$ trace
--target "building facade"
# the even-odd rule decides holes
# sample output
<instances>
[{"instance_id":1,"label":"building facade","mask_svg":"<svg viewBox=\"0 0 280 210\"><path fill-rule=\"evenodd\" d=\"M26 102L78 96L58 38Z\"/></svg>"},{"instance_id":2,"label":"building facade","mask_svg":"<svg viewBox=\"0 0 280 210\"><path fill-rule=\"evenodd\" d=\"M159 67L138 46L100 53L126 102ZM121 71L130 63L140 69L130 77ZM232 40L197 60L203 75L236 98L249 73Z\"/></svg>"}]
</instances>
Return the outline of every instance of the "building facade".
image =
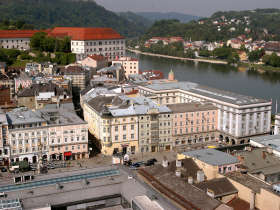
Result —
<instances>
[{"instance_id":1,"label":"building facade","mask_svg":"<svg viewBox=\"0 0 280 210\"><path fill-rule=\"evenodd\" d=\"M197 103L191 103L187 104L183 103L178 104L168 105L168 107L172 112L172 133L174 146L176 147L193 144L211 141L216 141L218 137L217 132L218 115L218 111L217 107L216 107L211 104L205 104L205 105Z\"/></svg>"},{"instance_id":2,"label":"building facade","mask_svg":"<svg viewBox=\"0 0 280 210\"><path fill-rule=\"evenodd\" d=\"M116 59L115 58L112 62L112 66L113 65L117 63L121 64L123 67L125 71L125 74L128 79L129 75L134 74L139 74L139 60L134 58L128 57L121 57Z\"/></svg>"},{"instance_id":3,"label":"building facade","mask_svg":"<svg viewBox=\"0 0 280 210\"><path fill-rule=\"evenodd\" d=\"M103 95L98 95L83 102L84 119L88 122L89 130L95 137L101 141L102 149L102 153L106 155L111 155L120 152L125 153L152 152L164 150L172 150L171 125L171 119L170 110L165 106L158 105L144 97L128 97L124 95L111 94L107 96Z\"/></svg>"},{"instance_id":4,"label":"building facade","mask_svg":"<svg viewBox=\"0 0 280 210\"><path fill-rule=\"evenodd\" d=\"M8 138L7 143L8 147L7 155L2 157L9 157L10 162L25 161L32 163L38 162L40 158L47 160L57 159L64 160L86 158L88 157L88 132L87 124L76 115L73 111L66 109L49 108L33 111L26 108L19 108L5 114L8 122Z\"/></svg>"},{"instance_id":5,"label":"building facade","mask_svg":"<svg viewBox=\"0 0 280 210\"><path fill-rule=\"evenodd\" d=\"M167 104L187 103L196 102L205 103L209 102L218 108L218 120L217 129L220 133L219 139L231 144L244 143L249 141L250 137L267 134L270 132L271 114L271 102L262 99L258 99L251 97L203 86L195 83L187 82L170 82L166 83L158 83L143 85L139 86L139 93L144 96L147 96L157 103L162 104Z\"/></svg>"},{"instance_id":6,"label":"building facade","mask_svg":"<svg viewBox=\"0 0 280 210\"><path fill-rule=\"evenodd\" d=\"M66 36L71 37L71 49L72 53L76 54L77 60L81 60L92 54L99 54L104 56L111 60L116 57L121 57L125 56L125 38L111 28L93 28L71 27L54 27L56 28L45 30L0 30L0 47L8 49L30 50L30 40L33 35L38 32L45 32L48 36L55 37L64 37Z\"/></svg>"}]
</instances>

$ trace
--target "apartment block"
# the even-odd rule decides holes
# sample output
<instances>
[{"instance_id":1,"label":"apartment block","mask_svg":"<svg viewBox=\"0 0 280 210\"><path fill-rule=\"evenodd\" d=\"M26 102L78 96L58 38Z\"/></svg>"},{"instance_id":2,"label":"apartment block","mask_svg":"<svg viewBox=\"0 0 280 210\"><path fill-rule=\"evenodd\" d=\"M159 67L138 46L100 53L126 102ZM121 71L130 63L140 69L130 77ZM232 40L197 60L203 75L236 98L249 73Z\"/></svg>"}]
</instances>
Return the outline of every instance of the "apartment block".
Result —
<instances>
[{"instance_id":1,"label":"apartment block","mask_svg":"<svg viewBox=\"0 0 280 210\"><path fill-rule=\"evenodd\" d=\"M181 146L210 141L214 141L218 139L217 131L218 117L218 111L217 107L216 107L211 104L187 103L180 103L178 104L167 105L172 112L172 133L174 145L175 147Z\"/></svg>"},{"instance_id":2,"label":"apartment block","mask_svg":"<svg viewBox=\"0 0 280 210\"><path fill-rule=\"evenodd\" d=\"M6 113L6 117L8 124L8 129L7 152L2 156L9 158L10 162L20 161L24 160L35 164L40 158L48 160L55 159L66 160L73 159L88 158L88 132L87 124L76 115L73 110L65 108L58 108L55 106L50 106L47 108L33 111L27 108L18 108Z\"/></svg>"},{"instance_id":3,"label":"apartment block","mask_svg":"<svg viewBox=\"0 0 280 210\"><path fill-rule=\"evenodd\" d=\"M112 62L112 66L113 65L117 63L121 64L123 66L125 73L125 74L128 79L129 75L135 74L139 74L139 60L135 58L129 57L121 57L116 59L115 58Z\"/></svg>"},{"instance_id":4,"label":"apartment block","mask_svg":"<svg viewBox=\"0 0 280 210\"><path fill-rule=\"evenodd\" d=\"M118 152L129 153L145 152L154 151L169 150L172 148L171 127L171 118L170 111L165 105L159 105L144 97L130 97L114 93L108 94L109 92L104 91L103 94L96 94L97 92L91 97L81 103L83 108L85 121L87 121L89 126L89 130L95 137L101 141L102 147L102 153L106 155L111 155Z\"/></svg>"}]
</instances>

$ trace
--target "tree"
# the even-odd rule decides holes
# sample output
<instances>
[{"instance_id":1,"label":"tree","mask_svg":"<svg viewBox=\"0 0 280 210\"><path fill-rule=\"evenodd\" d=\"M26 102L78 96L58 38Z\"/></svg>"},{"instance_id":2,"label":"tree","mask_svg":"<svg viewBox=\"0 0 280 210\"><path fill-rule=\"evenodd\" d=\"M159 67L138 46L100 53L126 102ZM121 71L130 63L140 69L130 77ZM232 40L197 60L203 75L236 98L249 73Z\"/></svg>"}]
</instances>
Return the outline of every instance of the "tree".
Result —
<instances>
[{"instance_id":1,"label":"tree","mask_svg":"<svg viewBox=\"0 0 280 210\"><path fill-rule=\"evenodd\" d=\"M31 38L30 43L30 47L35 50L38 50L43 51L44 45L44 40L46 36L46 33L44 32L37 32L39 33L35 33Z\"/></svg>"}]
</instances>

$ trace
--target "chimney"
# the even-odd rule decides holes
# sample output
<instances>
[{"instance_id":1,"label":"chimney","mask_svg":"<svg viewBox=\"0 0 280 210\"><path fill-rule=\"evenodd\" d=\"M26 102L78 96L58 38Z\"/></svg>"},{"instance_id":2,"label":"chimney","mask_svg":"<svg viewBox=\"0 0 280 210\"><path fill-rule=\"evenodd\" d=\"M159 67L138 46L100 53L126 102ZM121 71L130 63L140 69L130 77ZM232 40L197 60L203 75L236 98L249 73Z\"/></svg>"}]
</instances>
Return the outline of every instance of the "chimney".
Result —
<instances>
[{"instance_id":1,"label":"chimney","mask_svg":"<svg viewBox=\"0 0 280 210\"><path fill-rule=\"evenodd\" d=\"M188 182L189 184L193 184L193 177L189 176L188 178Z\"/></svg>"},{"instance_id":2,"label":"chimney","mask_svg":"<svg viewBox=\"0 0 280 210\"><path fill-rule=\"evenodd\" d=\"M176 166L177 168L181 168L182 166L182 161L180 160L176 160Z\"/></svg>"},{"instance_id":3,"label":"chimney","mask_svg":"<svg viewBox=\"0 0 280 210\"><path fill-rule=\"evenodd\" d=\"M204 172L202 170L198 170L200 171L197 171L197 182L199 183L204 181Z\"/></svg>"},{"instance_id":4,"label":"chimney","mask_svg":"<svg viewBox=\"0 0 280 210\"><path fill-rule=\"evenodd\" d=\"M266 151L262 151L262 157L265 161L266 157Z\"/></svg>"},{"instance_id":5,"label":"chimney","mask_svg":"<svg viewBox=\"0 0 280 210\"><path fill-rule=\"evenodd\" d=\"M162 162L162 166L165 168L169 167L168 166L168 161L165 155Z\"/></svg>"},{"instance_id":6,"label":"chimney","mask_svg":"<svg viewBox=\"0 0 280 210\"><path fill-rule=\"evenodd\" d=\"M179 169L178 168L175 172L175 173L177 177L181 177L181 170Z\"/></svg>"},{"instance_id":7,"label":"chimney","mask_svg":"<svg viewBox=\"0 0 280 210\"><path fill-rule=\"evenodd\" d=\"M120 69L116 69L116 78L119 83L120 80Z\"/></svg>"}]
</instances>

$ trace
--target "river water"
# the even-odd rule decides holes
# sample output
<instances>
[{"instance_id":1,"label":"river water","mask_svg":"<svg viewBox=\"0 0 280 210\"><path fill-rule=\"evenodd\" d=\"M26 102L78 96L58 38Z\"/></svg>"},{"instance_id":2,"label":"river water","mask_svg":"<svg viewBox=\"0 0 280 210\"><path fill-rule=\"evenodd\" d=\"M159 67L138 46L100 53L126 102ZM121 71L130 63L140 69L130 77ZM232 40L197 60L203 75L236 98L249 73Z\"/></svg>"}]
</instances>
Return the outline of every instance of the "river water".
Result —
<instances>
[{"instance_id":1,"label":"river water","mask_svg":"<svg viewBox=\"0 0 280 210\"><path fill-rule=\"evenodd\" d=\"M245 95L261 98L273 101L273 112L275 112L276 99L278 102L278 112L280 112L280 73L273 73L271 72L261 73L254 71L247 71L244 69L239 69L231 66L219 64L199 63L195 63L191 61L182 61L171 59L161 58L143 55L137 55L133 53L128 53L128 55L139 58L140 64L140 70L161 70L166 78L171 68L175 75L175 79L182 81L190 81L205 85L238 93Z\"/></svg>"}]
</instances>

